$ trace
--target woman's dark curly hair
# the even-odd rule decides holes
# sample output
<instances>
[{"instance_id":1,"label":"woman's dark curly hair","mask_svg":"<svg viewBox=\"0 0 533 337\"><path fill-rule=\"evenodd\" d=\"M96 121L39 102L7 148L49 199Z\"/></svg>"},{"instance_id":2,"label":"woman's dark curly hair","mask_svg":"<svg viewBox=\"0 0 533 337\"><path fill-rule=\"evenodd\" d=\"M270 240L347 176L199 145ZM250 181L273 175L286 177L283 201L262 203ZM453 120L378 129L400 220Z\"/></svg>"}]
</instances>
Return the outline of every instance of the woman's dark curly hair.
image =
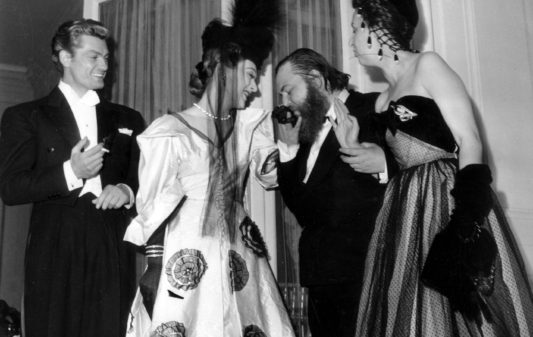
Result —
<instances>
[{"instance_id":1,"label":"woman's dark curly hair","mask_svg":"<svg viewBox=\"0 0 533 337\"><path fill-rule=\"evenodd\" d=\"M414 31L418 21L418 15L415 0L352 0L352 5L363 18L370 30L376 33L381 44L387 44L392 51L403 50L411 50L410 46Z\"/></svg>"},{"instance_id":2,"label":"woman's dark curly hair","mask_svg":"<svg viewBox=\"0 0 533 337\"><path fill-rule=\"evenodd\" d=\"M197 63L190 76L189 85L189 90L192 95L198 98L202 96L205 90L208 81L212 76L218 63L220 62L220 54L219 50L214 49L210 49L204 53L203 60Z\"/></svg>"},{"instance_id":3,"label":"woman's dark curly hair","mask_svg":"<svg viewBox=\"0 0 533 337\"><path fill-rule=\"evenodd\" d=\"M282 18L281 9L281 0L235 0L231 8L232 24L228 26L219 19L214 19L207 25L202 34L202 48L203 52L202 61L195 66L189 83L190 91L195 96L200 97L205 89L208 80L211 76L217 64L220 63L229 68L234 68L239 60L247 59L253 62L259 70L271 51L274 41L274 33L278 28Z\"/></svg>"}]
</instances>

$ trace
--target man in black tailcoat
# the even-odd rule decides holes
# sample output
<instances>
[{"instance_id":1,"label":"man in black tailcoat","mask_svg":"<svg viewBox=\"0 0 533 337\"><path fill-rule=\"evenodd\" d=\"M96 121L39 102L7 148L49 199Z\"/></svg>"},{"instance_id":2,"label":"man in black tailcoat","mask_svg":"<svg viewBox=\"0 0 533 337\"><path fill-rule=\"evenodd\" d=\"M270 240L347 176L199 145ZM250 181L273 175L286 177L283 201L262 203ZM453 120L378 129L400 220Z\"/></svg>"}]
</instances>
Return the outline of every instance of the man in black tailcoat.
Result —
<instances>
[{"instance_id":1,"label":"man in black tailcoat","mask_svg":"<svg viewBox=\"0 0 533 337\"><path fill-rule=\"evenodd\" d=\"M294 126L290 124L279 124L280 166L278 172L280 189L284 202L296 217L303 229L299 244L300 278L301 285L309 289L308 318L313 337L337 336L335 337L354 336L357 310L362 284L366 251L374 226L375 218L380 207L385 186L387 171L386 153L376 144L384 142L371 113L377 94L363 94L345 89L348 83L348 76L332 67L321 55L309 49L302 48L295 51L280 62L276 69L276 83L283 105L290 107L298 118ZM336 107L344 105L359 120L361 148L349 165L341 160L339 150L340 146L331 124L336 117Z\"/></svg>"},{"instance_id":2,"label":"man in black tailcoat","mask_svg":"<svg viewBox=\"0 0 533 337\"><path fill-rule=\"evenodd\" d=\"M25 337L116 337L124 335L127 315L135 289L134 252L122 239L132 208L138 183L137 176L139 152L135 137L144 129L144 121L139 113L124 106L111 103L100 97L94 90L102 89L108 66L107 29L98 22L85 19L63 23L58 29L52 41L52 58L61 73L61 81L47 97L8 108L2 116L0 140L0 195L7 205L33 203L25 260L24 311Z\"/></svg>"}]
</instances>

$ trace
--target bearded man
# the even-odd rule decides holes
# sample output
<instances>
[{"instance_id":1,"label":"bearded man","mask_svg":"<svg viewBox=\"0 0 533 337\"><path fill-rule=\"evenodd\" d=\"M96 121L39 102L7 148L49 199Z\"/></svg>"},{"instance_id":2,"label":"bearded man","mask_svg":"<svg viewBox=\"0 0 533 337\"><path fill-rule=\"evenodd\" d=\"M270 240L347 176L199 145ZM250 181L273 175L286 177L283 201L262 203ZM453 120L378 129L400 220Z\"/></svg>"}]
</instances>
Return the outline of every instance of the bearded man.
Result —
<instances>
[{"instance_id":1,"label":"bearded man","mask_svg":"<svg viewBox=\"0 0 533 337\"><path fill-rule=\"evenodd\" d=\"M283 105L289 107L298 118L295 124L278 124L280 163L278 170L279 185L283 200L296 217L303 229L299 244L300 270L300 284L309 289L308 318L313 337L332 336L354 336L357 310L362 284L366 251L374 226L375 217L380 207L388 172L393 168L386 165L394 162L378 144L384 143L377 123L372 122L374 105L377 94L365 94L347 90L349 76L332 67L323 56L312 50L303 48L294 51L276 66L276 83ZM361 146L347 164L340 159L340 146L331 124L336 118L336 110L341 107L357 118L360 126L359 139Z\"/></svg>"}]
</instances>

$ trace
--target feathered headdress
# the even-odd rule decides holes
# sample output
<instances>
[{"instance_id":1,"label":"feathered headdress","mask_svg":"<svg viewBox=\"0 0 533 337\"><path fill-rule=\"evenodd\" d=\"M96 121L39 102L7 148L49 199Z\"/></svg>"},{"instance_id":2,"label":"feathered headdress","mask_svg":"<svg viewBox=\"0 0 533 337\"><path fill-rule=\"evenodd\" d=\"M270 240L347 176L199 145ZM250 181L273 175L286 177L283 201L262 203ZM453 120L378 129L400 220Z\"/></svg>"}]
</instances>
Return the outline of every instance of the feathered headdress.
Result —
<instances>
[{"instance_id":1,"label":"feathered headdress","mask_svg":"<svg viewBox=\"0 0 533 337\"><path fill-rule=\"evenodd\" d=\"M203 53L216 48L220 51L221 61L225 63L229 60L233 65L241 58L251 59L259 69L271 51L274 41L274 34L278 27L281 20L280 0L235 0L231 10L232 18L232 22L231 26L224 25L220 19L212 20L206 27L202 35Z\"/></svg>"}]
</instances>

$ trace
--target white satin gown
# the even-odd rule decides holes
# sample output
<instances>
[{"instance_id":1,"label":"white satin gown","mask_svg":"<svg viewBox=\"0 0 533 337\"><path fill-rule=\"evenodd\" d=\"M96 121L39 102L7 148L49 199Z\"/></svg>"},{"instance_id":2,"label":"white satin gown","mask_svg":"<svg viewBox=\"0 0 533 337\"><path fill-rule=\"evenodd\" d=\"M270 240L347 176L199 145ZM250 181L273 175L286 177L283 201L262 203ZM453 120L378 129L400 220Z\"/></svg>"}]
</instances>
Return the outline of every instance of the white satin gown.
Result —
<instances>
[{"instance_id":1,"label":"white satin gown","mask_svg":"<svg viewBox=\"0 0 533 337\"><path fill-rule=\"evenodd\" d=\"M210 337L264 336L273 337L293 337L294 333L268 261L268 255L261 251L261 245L250 234L257 236L257 227L249 222L237 228L236 240L230 240L225 226L215 226L215 232L209 235L202 234L210 171L209 162L211 146L207 137L187 123L185 119L178 115L166 115L155 120L137 140L141 150L139 173L140 186L136 199L138 215L127 229L125 240L140 246L145 245L152 234L185 198L178 212L166 226L163 249L162 267L151 319L143 304L141 292L137 291L128 322L127 336L146 337L151 336ZM264 188L276 187L277 181L277 172L275 167L277 148L273 140L272 123L269 112L261 109L247 109L237 112L234 133L229 137L237 137L236 161L239 172L236 183L244 186L245 172L250 168L250 176L254 176ZM247 212L240 202L237 212L239 219L245 219Z\"/></svg>"}]
</instances>

